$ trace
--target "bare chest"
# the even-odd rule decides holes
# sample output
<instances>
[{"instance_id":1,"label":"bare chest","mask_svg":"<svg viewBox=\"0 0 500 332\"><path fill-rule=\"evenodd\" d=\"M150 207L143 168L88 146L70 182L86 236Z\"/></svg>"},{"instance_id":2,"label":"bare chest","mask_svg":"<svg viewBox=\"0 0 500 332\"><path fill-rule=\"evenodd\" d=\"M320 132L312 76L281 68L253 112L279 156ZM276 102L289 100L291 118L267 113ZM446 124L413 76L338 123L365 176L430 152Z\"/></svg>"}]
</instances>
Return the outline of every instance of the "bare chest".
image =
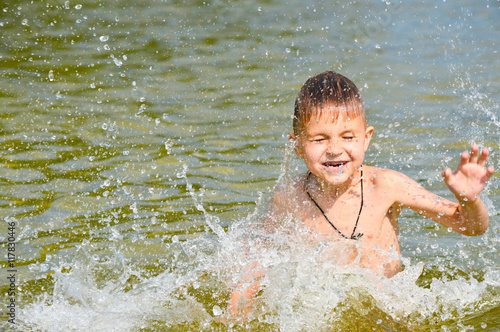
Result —
<instances>
[{"instance_id":1,"label":"bare chest","mask_svg":"<svg viewBox=\"0 0 500 332\"><path fill-rule=\"evenodd\" d=\"M398 234L397 219L399 212L395 210L392 206L378 199L376 191L366 189L362 196L360 190L353 190L329 204L313 200L306 194L301 195L298 209L302 222L321 238L330 239L353 238L358 238L366 244L383 248L387 248L393 246L399 247L397 238Z\"/></svg>"}]
</instances>

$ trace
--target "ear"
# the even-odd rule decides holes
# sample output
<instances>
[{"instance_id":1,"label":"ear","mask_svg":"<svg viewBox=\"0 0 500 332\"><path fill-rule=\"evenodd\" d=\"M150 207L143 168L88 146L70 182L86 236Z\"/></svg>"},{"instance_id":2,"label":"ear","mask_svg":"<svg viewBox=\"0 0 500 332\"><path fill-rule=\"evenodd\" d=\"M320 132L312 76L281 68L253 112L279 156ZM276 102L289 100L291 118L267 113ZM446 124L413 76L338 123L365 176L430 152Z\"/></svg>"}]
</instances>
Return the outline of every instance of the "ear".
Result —
<instances>
[{"instance_id":1,"label":"ear","mask_svg":"<svg viewBox=\"0 0 500 332\"><path fill-rule=\"evenodd\" d=\"M293 143L293 145L296 155L300 158L304 157L303 156L303 152L299 141L299 137L298 137L293 133L289 133L288 137L289 141Z\"/></svg>"},{"instance_id":2,"label":"ear","mask_svg":"<svg viewBox=\"0 0 500 332\"><path fill-rule=\"evenodd\" d=\"M366 152L368 148L371 140L372 135L374 131L374 127L370 126L366 128L365 135L365 144L364 149Z\"/></svg>"}]
</instances>

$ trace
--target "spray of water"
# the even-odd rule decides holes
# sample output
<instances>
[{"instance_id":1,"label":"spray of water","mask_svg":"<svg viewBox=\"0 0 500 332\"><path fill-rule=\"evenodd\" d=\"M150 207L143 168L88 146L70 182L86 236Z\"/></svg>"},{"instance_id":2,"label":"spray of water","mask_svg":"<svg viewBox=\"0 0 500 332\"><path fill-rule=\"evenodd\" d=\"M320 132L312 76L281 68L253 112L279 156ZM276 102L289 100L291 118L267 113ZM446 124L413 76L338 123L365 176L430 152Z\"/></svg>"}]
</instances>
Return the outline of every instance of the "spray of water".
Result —
<instances>
[{"instance_id":1,"label":"spray of water","mask_svg":"<svg viewBox=\"0 0 500 332\"><path fill-rule=\"evenodd\" d=\"M45 293L23 308L20 330L67 331L133 331L142 329L159 331L170 330L216 330L347 331L373 329L380 331L466 330L471 327L493 327L500 289L500 271L495 263L494 253L483 250L476 256L483 261L484 273L480 276L443 274L423 284L421 280L424 263L411 263L410 258L403 258L404 271L391 279L375 275L372 271L360 268L355 265L343 266L333 257L338 256L339 247L319 241L306 241L312 234L296 219L279 220L274 232L269 232L262 222L266 205L266 198L259 200L256 210L245 219L234 222L227 231L222 228L217 217L208 213L200 202L188 179L188 169L185 165L178 176L183 179L197 209L203 213L209 232L182 241L175 237L166 245L168 250L163 273L148 277L139 266L124 258L119 244L107 255L92 255L91 244L85 243L79 248L71 263L70 271L59 268L54 272L54 293ZM248 313L233 317L226 309L230 293L251 271L251 262L258 262L258 269L266 271L261 280L261 288L250 305ZM290 185L292 176L300 167L291 158L292 148L288 146L279 183L281 187ZM458 251L474 255L475 247L462 244ZM473 317L479 308L485 317ZM490 249L494 251L499 244L490 242Z\"/></svg>"}]
</instances>

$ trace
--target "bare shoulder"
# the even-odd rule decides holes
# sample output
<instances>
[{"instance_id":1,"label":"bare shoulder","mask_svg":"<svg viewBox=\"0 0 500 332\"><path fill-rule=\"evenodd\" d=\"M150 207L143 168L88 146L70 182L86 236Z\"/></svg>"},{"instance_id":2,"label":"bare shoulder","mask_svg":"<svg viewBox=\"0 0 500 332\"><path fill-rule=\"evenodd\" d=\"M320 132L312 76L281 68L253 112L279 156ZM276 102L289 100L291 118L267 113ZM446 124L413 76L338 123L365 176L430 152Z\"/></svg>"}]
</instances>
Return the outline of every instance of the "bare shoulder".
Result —
<instances>
[{"instance_id":1,"label":"bare shoulder","mask_svg":"<svg viewBox=\"0 0 500 332\"><path fill-rule=\"evenodd\" d=\"M416 182L407 176L399 172L393 170L374 167L365 167L366 171L364 177L368 183L372 185L374 190L382 194L389 199L391 199L395 202L405 202L409 195L412 195L425 189Z\"/></svg>"},{"instance_id":2,"label":"bare shoulder","mask_svg":"<svg viewBox=\"0 0 500 332\"><path fill-rule=\"evenodd\" d=\"M364 172L364 178L372 182L374 185L390 189L399 187L403 185L415 184L415 181L412 180L407 176L399 172L392 170L369 166L363 166Z\"/></svg>"},{"instance_id":3,"label":"bare shoulder","mask_svg":"<svg viewBox=\"0 0 500 332\"><path fill-rule=\"evenodd\" d=\"M273 195L270 209L276 213L283 213L287 211L291 211L297 205L292 202L297 202L302 198L304 194L304 190L303 190L307 176L307 174L305 174L294 178L287 181L282 181L276 185Z\"/></svg>"},{"instance_id":4,"label":"bare shoulder","mask_svg":"<svg viewBox=\"0 0 500 332\"><path fill-rule=\"evenodd\" d=\"M302 175L292 178L288 180L280 181L276 186L274 190L274 197L279 201L289 202L290 199L297 198L303 193L303 189L307 178L307 173Z\"/></svg>"}]
</instances>

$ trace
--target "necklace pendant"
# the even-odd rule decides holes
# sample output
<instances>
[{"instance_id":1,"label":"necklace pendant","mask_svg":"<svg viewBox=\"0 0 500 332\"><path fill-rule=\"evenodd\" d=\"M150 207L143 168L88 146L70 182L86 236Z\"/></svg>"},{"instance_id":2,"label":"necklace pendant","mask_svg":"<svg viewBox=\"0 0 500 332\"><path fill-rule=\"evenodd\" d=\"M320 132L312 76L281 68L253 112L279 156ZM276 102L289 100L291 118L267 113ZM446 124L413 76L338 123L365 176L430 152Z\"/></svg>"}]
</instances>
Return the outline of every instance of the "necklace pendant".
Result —
<instances>
[{"instance_id":1,"label":"necklace pendant","mask_svg":"<svg viewBox=\"0 0 500 332\"><path fill-rule=\"evenodd\" d=\"M355 240L359 240L364 234L363 233L359 233L355 235L353 234L351 237L351 239Z\"/></svg>"}]
</instances>

